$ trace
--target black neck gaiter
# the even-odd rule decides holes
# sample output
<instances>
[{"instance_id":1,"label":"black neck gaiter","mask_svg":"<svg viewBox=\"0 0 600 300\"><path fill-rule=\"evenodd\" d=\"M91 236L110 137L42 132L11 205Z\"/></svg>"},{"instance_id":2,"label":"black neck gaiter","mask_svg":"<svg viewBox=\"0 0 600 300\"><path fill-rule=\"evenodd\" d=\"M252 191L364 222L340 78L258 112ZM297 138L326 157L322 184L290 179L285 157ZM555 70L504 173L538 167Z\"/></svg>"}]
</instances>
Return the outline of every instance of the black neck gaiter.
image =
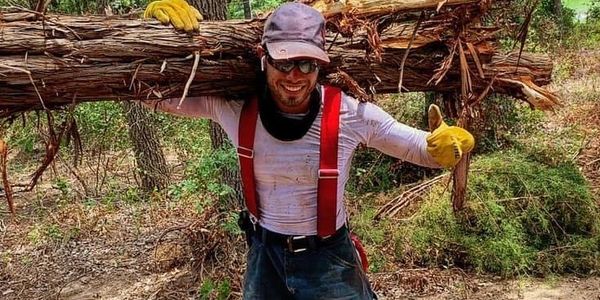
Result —
<instances>
[{"instance_id":1,"label":"black neck gaiter","mask_svg":"<svg viewBox=\"0 0 600 300\"><path fill-rule=\"evenodd\" d=\"M310 96L309 112L306 115L298 118L291 118L284 115L278 108L271 96L270 90L265 86L264 90L259 97L259 111L262 123L267 132L277 139L284 141L292 141L302 138L308 131L312 125L320 109L321 95L319 86L313 90Z\"/></svg>"}]
</instances>

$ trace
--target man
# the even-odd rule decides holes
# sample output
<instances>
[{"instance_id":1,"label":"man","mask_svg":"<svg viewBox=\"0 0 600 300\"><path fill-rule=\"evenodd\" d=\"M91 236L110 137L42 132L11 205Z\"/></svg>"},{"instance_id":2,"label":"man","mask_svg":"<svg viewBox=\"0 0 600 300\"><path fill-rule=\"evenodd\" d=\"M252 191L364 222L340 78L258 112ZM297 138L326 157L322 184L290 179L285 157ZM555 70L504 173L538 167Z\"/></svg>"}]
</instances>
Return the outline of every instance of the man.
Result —
<instances>
[{"instance_id":1,"label":"man","mask_svg":"<svg viewBox=\"0 0 600 300\"><path fill-rule=\"evenodd\" d=\"M257 50L266 82L256 97L243 102L227 101L214 97L188 98L178 110L178 100L158 102L157 109L182 116L210 118L220 124L238 149L246 202L250 215L245 227L250 246L244 285L244 299L375 299L346 226L347 217L343 199L344 188L347 181L353 153L360 143L401 159L427 167L451 167L457 163L462 154L472 150L474 138L463 129L447 126L442 121L437 108L433 109L434 123L442 124L432 134L401 124L372 103L361 103L335 88L317 84L319 67L330 62L325 49L325 20L319 12L309 6L298 3L285 3L273 12L266 21L261 45ZM180 29L191 30L198 27L190 21L197 14L182 0L164 0L150 4L145 16L153 16Z\"/></svg>"}]
</instances>

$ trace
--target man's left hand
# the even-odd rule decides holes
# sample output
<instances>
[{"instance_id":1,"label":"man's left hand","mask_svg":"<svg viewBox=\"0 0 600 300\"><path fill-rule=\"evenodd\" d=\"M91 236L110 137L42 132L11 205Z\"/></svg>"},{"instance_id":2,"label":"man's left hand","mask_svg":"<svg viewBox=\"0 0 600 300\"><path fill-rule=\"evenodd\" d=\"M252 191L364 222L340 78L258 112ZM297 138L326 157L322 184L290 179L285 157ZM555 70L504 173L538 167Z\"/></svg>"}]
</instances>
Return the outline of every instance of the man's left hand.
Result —
<instances>
[{"instance_id":1,"label":"man's left hand","mask_svg":"<svg viewBox=\"0 0 600 300\"><path fill-rule=\"evenodd\" d=\"M199 21L202 21L203 17L197 9L190 5L184 0L158 0L150 3L145 10L143 19L154 18L166 25L171 24L178 30L183 30L187 32L196 31L199 29Z\"/></svg>"},{"instance_id":2,"label":"man's left hand","mask_svg":"<svg viewBox=\"0 0 600 300\"><path fill-rule=\"evenodd\" d=\"M448 126L443 120L439 107L433 103L429 108L428 112L429 116L429 125L432 132L427 138L427 150L437 163L446 168L452 168L459 162L463 155L469 152L473 149L475 141L471 133L464 129L456 126Z\"/></svg>"}]
</instances>

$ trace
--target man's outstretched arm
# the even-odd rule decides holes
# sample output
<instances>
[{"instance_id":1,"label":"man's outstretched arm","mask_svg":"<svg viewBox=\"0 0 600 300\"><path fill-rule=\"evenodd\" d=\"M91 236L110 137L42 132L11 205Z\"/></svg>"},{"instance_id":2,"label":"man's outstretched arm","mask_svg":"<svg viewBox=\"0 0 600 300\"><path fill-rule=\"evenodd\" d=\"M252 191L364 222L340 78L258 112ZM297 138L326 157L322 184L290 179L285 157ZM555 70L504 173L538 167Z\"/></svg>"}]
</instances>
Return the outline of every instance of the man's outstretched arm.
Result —
<instances>
[{"instance_id":1,"label":"man's outstretched arm","mask_svg":"<svg viewBox=\"0 0 600 300\"><path fill-rule=\"evenodd\" d=\"M219 113L219 102L223 102L227 100L223 98L215 96L202 96L198 97L191 97L185 98L181 103L180 98L173 98L161 100L152 100L140 101L143 105L150 109L165 112L174 115L193 118L205 118L216 119Z\"/></svg>"},{"instance_id":2,"label":"man's outstretched arm","mask_svg":"<svg viewBox=\"0 0 600 300\"><path fill-rule=\"evenodd\" d=\"M377 106L371 103L360 103L358 109L355 123L352 127L356 130L355 134L360 137L361 142L391 156L422 166L436 168L453 168L462 156L473 149L474 141L473 136L464 129L454 126L449 126L444 123L440 113L436 106L430 110L431 127L429 132L414 128L401 123Z\"/></svg>"}]
</instances>

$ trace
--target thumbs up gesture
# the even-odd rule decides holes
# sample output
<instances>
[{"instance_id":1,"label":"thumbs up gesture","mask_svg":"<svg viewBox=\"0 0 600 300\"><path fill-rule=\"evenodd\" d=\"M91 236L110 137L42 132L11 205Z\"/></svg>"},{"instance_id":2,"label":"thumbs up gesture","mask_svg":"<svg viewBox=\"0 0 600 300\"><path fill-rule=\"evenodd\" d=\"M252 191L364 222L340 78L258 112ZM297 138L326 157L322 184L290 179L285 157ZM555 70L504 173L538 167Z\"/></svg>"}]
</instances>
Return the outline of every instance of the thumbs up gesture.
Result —
<instances>
[{"instance_id":1,"label":"thumbs up gesture","mask_svg":"<svg viewBox=\"0 0 600 300\"><path fill-rule=\"evenodd\" d=\"M446 168L452 168L458 163L464 154L470 152L474 146L474 139L471 133L464 129L456 126L448 126L443 120L439 107L433 103L428 110L428 114L429 128L431 132L427 139L427 150L437 163Z\"/></svg>"}]
</instances>

